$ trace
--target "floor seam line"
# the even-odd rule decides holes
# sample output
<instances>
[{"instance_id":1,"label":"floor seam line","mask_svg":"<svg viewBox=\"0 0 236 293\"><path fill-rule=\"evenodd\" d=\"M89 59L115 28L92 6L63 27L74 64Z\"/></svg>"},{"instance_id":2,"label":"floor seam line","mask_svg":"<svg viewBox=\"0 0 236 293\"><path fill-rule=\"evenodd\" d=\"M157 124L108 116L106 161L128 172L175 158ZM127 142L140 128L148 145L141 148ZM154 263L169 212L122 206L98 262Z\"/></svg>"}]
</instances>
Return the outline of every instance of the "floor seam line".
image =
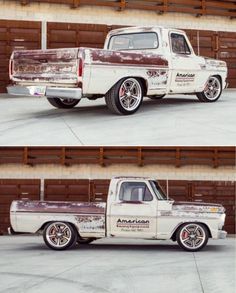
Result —
<instances>
[{"instance_id":1,"label":"floor seam line","mask_svg":"<svg viewBox=\"0 0 236 293\"><path fill-rule=\"evenodd\" d=\"M62 119L71 132L77 140L78 140L81 145L85 145L84 144L82 141L76 134L68 124L64 118L62 116Z\"/></svg>"},{"instance_id":2,"label":"floor seam line","mask_svg":"<svg viewBox=\"0 0 236 293\"><path fill-rule=\"evenodd\" d=\"M197 272L201 287L201 289L202 293L205 293L203 285L200 274L196 259L195 254L194 252L193 254L194 260L196 267Z\"/></svg>"}]
</instances>

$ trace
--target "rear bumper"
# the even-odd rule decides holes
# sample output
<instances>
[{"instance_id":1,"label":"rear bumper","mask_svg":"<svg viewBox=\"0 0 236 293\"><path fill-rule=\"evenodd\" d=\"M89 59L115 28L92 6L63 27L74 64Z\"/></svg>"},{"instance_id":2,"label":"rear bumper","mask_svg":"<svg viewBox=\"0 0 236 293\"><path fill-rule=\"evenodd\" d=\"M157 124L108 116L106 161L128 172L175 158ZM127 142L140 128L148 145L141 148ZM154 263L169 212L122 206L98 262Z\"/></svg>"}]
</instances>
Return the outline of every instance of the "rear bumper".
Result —
<instances>
[{"instance_id":1,"label":"rear bumper","mask_svg":"<svg viewBox=\"0 0 236 293\"><path fill-rule=\"evenodd\" d=\"M225 239L227 235L227 232L222 230L219 230L218 233L217 238L220 239Z\"/></svg>"},{"instance_id":2,"label":"rear bumper","mask_svg":"<svg viewBox=\"0 0 236 293\"><path fill-rule=\"evenodd\" d=\"M76 99L80 100L82 97L82 89L80 88L64 88L58 87L38 86L21 86L15 85L17 86L8 86L7 88L8 94L12 95L25 96L45 96L49 98L61 98L72 99Z\"/></svg>"}]
</instances>

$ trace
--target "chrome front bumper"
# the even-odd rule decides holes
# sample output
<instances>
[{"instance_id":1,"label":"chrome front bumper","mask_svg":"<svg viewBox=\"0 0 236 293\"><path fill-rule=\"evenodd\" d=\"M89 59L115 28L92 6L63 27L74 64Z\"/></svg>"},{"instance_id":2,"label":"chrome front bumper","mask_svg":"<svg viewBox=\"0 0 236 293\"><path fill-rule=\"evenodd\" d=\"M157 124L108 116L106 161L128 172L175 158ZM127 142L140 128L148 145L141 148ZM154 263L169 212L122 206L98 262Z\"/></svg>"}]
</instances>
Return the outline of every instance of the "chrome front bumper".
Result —
<instances>
[{"instance_id":1,"label":"chrome front bumper","mask_svg":"<svg viewBox=\"0 0 236 293\"><path fill-rule=\"evenodd\" d=\"M80 88L62 88L58 87L40 86L21 86L15 85L17 86L8 86L7 88L8 94L12 95L27 96L45 96L48 98L57 98L72 99L76 99L80 100L82 97L82 89Z\"/></svg>"},{"instance_id":2,"label":"chrome front bumper","mask_svg":"<svg viewBox=\"0 0 236 293\"><path fill-rule=\"evenodd\" d=\"M218 237L216 238L221 239L225 239L227 235L227 232L222 230L219 230L218 233Z\"/></svg>"}]
</instances>

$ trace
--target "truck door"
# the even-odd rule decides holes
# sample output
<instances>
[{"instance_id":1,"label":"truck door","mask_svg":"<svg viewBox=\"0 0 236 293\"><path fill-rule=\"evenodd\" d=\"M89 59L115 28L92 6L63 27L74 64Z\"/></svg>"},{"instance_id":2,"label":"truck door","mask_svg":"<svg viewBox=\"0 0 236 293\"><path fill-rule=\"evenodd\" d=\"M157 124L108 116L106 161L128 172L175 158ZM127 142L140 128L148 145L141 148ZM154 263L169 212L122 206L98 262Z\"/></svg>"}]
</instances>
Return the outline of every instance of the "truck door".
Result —
<instances>
[{"instance_id":1,"label":"truck door","mask_svg":"<svg viewBox=\"0 0 236 293\"><path fill-rule=\"evenodd\" d=\"M179 32L173 32L175 31L169 33L170 46L171 54L171 75L170 92L179 93L192 93L197 89L202 86L207 79L205 76L203 78L201 71L205 63L204 58L196 56L188 40L185 35Z\"/></svg>"},{"instance_id":2,"label":"truck door","mask_svg":"<svg viewBox=\"0 0 236 293\"><path fill-rule=\"evenodd\" d=\"M152 194L151 189L148 182L126 181L120 183L120 187L115 201L110 204L110 208L108 220L110 225L110 236L122 237L139 238L156 238L157 216L157 201L156 197Z\"/></svg>"}]
</instances>

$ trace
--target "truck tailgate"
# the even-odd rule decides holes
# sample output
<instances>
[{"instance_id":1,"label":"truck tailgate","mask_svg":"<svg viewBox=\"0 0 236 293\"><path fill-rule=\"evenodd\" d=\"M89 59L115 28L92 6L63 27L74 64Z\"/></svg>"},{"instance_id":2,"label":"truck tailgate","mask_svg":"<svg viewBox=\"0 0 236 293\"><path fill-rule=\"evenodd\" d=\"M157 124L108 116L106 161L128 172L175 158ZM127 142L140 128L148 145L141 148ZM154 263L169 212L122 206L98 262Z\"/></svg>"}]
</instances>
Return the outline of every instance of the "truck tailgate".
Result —
<instances>
[{"instance_id":1,"label":"truck tailgate","mask_svg":"<svg viewBox=\"0 0 236 293\"><path fill-rule=\"evenodd\" d=\"M73 48L71 49L60 49L38 50L27 50L17 51L13 52L10 62L10 79L14 82L20 84L29 84L33 83L46 84L61 84L74 85L78 83L77 69L78 67L78 56L79 48Z\"/></svg>"}]
</instances>

